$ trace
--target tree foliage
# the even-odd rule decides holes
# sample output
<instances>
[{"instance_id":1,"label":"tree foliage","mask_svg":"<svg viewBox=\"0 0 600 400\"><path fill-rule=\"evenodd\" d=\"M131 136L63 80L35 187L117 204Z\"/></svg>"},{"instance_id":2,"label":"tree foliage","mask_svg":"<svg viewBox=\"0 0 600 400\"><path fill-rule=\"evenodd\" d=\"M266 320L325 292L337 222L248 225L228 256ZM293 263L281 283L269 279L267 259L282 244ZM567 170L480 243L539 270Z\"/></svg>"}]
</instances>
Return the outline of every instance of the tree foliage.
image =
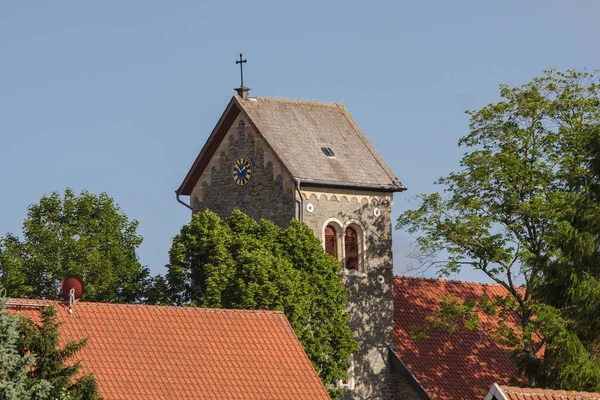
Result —
<instances>
[{"instance_id":1,"label":"tree foliage","mask_svg":"<svg viewBox=\"0 0 600 400\"><path fill-rule=\"evenodd\" d=\"M21 354L33 354L35 358L29 367L29 380L32 387L38 386L40 382L48 382L51 386L49 398L64 400L102 400L97 392L97 385L93 375L78 376L80 369L80 362L72 359L85 345L88 340L84 339L76 342L69 342L59 347L59 323L56 316L56 311L54 307L45 307L40 310L41 322L37 323L28 318L21 317L19 327L20 338L18 344Z\"/></svg>"},{"instance_id":2,"label":"tree foliage","mask_svg":"<svg viewBox=\"0 0 600 400\"><path fill-rule=\"evenodd\" d=\"M467 150L461 161L461 170L439 179L437 183L445 186L444 193L418 195L419 208L405 212L399 217L397 227L418 235L416 241L419 251L431 257L429 265L436 265L440 274L452 274L466 266L479 270L507 289L511 301L501 301L498 307L517 315L521 323L519 331L503 328L504 342L512 348L517 364L528 379L529 385L582 390L600 390L600 267L599 259L600 222L599 182L600 150L600 83L595 73L546 71L545 75L519 87L500 86L501 101L470 113L470 133L458 141ZM441 254L446 260L433 259Z\"/></svg>"},{"instance_id":3,"label":"tree foliage","mask_svg":"<svg viewBox=\"0 0 600 400\"><path fill-rule=\"evenodd\" d=\"M286 229L281 229L271 222L264 220L257 222L239 211L234 211L231 216L223 220L209 210L196 214L174 239L170 254L167 277L172 301L178 305L193 304L205 307L280 310L284 312L325 385L334 385L337 381L346 377L349 355L358 348L347 325L348 316L345 310L347 293L338 274L340 266L336 260L324 253L322 246L311 230L303 223L293 220Z\"/></svg>"},{"instance_id":4,"label":"tree foliage","mask_svg":"<svg viewBox=\"0 0 600 400\"><path fill-rule=\"evenodd\" d=\"M0 283L11 297L32 297L50 299L61 298L60 289L61 280L70 275L76 275L82 278L86 285L84 300L96 301L133 302L142 300L146 295L145 291L149 284L149 271L139 263L136 251L143 239L137 233L138 221L131 221L105 192L97 196L84 191L78 197L68 188L62 197L57 192L42 197L39 203L30 205L23 227L23 241L10 233L0 238Z\"/></svg>"},{"instance_id":5,"label":"tree foliage","mask_svg":"<svg viewBox=\"0 0 600 400\"><path fill-rule=\"evenodd\" d=\"M41 379L32 384L29 373L36 361L35 355L21 353L19 345L20 335L18 330L20 323L18 317L10 314L6 309L6 298L0 298L0 400L44 400L49 398L50 391L52 387L49 382Z\"/></svg>"}]
</instances>

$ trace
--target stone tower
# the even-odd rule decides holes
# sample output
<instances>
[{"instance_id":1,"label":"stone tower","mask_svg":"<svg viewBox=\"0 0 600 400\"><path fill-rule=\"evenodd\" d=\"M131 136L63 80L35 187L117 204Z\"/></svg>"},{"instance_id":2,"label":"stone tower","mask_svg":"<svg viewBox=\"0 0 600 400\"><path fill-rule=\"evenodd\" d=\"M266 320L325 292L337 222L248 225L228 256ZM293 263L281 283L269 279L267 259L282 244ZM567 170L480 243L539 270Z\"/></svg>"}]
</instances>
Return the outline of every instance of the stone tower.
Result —
<instances>
[{"instance_id":1,"label":"stone tower","mask_svg":"<svg viewBox=\"0 0 600 400\"><path fill-rule=\"evenodd\" d=\"M266 218L283 227L294 217L304 221L322 241L325 250L340 260L343 279L349 290L350 325L359 344L359 351L353 355L348 381L339 383L345 388L347 399L391 398L388 351L392 338L393 298L392 227L391 212L394 192L406 190L373 147L342 104L250 97L246 91L232 98L178 190L177 195L189 196L189 206L194 213L207 208L225 217L236 208L256 219Z\"/></svg>"}]
</instances>

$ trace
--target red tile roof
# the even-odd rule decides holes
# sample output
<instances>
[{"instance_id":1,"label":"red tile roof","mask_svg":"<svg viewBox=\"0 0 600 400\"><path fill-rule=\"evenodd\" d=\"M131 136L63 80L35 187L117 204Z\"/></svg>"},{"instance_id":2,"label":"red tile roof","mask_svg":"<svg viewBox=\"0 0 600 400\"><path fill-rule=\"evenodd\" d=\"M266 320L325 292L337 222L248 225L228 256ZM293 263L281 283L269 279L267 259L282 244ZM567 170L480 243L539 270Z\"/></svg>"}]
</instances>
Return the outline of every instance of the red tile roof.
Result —
<instances>
[{"instance_id":1,"label":"red tile roof","mask_svg":"<svg viewBox=\"0 0 600 400\"><path fill-rule=\"evenodd\" d=\"M499 386L495 384L490 391L487 398L502 400L521 400L525 399L536 400L600 400L600 394L594 393L571 391L533 388L523 388L504 386Z\"/></svg>"},{"instance_id":2,"label":"red tile roof","mask_svg":"<svg viewBox=\"0 0 600 400\"><path fill-rule=\"evenodd\" d=\"M460 329L453 333L440 329L433 329L428 332L429 338L419 339L412 339L415 328L427 323L427 316L434 316L441 303L442 296L451 295L463 300L484 295L491 299L497 296L506 296L506 291L501 285L405 277L394 277L394 345L396 354L431 398L438 399L483 399L493 383L508 384L510 376L515 374L515 367L504 348L495 342L488 332L497 327L494 318L480 313L481 329L473 331Z\"/></svg>"},{"instance_id":3,"label":"red tile roof","mask_svg":"<svg viewBox=\"0 0 600 400\"><path fill-rule=\"evenodd\" d=\"M207 399L329 399L328 393L318 377L289 323L283 313L274 311L253 311L213 309L90 303L76 303L73 314L69 316L67 304L54 302L11 299L9 310L38 318L39 306L56 304L58 319L64 323L60 326L61 340L70 341L88 337L88 344L77 356L82 359L83 373L93 372L97 379L100 392L105 400Z\"/></svg>"}]
</instances>

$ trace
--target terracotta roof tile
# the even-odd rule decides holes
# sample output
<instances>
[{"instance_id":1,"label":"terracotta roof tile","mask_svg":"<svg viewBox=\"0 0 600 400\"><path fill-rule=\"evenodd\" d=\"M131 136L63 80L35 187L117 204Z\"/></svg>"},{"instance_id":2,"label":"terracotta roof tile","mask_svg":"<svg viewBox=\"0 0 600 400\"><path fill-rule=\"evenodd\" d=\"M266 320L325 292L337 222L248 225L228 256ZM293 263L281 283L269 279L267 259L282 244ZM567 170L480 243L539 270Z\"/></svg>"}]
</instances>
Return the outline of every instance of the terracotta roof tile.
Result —
<instances>
[{"instance_id":1,"label":"terracotta roof tile","mask_svg":"<svg viewBox=\"0 0 600 400\"><path fill-rule=\"evenodd\" d=\"M453 333L440 329L432 329L427 339L415 339L411 337L415 328L427 323L426 317L434 315L441 303L441 298L446 295L451 295L463 300L484 295L491 299L506 295L506 290L499 285L443 280L402 277L394 277L394 341L395 353L407 367L426 392L434 399L483 399L488 390L493 383L508 384L510 375L514 375L516 369L504 348L494 341L488 332L498 326L493 318L483 314L479 315L482 329L474 331L460 329Z\"/></svg>"},{"instance_id":2,"label":"terracotta roof tile","mask_svg":"<svg viewBox=\"0 0 600 400\"><path fill-rule=\"evenodd\" d=\"M38 307L56 304L58 319L64 323L60 326L61 340L70 341L88 337L88 344L77 356L82 359L82 373L95 373L101 394L105 400L170 399L330 399L326 391L283 313L272 311L254 311L153 306L89 303L76 303L73 314L69 316L67 304L45 301L10 299L9 306L10 312L20 312L39 319Z\"/></svg>"},{"instance_id":3,"label":"terracotta roof tile","mask_svg":"<svg viewBox=\"0 0 600 400\"><path fill-rule=\"evenodd\" d=\"M600 400L600 394L594 393L571 391L534 388L524 388L504 386L500 386L499 389L506 399L512 400L515 399L522 400L520 399L543 400Z\"/></svg>"}]
</instances>

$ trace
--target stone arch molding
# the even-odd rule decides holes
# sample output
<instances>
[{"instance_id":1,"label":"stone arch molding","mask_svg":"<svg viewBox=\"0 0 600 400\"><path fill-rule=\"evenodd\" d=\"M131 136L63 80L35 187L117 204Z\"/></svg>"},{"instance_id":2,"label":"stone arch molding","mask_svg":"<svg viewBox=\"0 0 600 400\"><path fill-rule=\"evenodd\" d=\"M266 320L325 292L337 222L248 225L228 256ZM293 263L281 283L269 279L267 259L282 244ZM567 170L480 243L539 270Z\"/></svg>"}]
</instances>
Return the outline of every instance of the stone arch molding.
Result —
<instances>
[{"instance_id":1,"label":"stone arch molding","mask_svg":"<svg viewBox=\"0 0 600 400\"><path fill-rule=\"evenodd\" d=\"M334 227L336 231L336 234L341 234L343 231L344 223L342 223L339 219L335 218L328 218L324 223L322 227L322 236L324 239L325 230L326 226L330 225Z\"/></svg>"},{"instance_id":2,"label":"stone arch molding","mask_svg":"<svg viewBox=\"0 0 600 400\"><path fill-rule=\"evenodd\" d=\"M345 229L348 227L353 225L358 227L363 235L364 237L364 233L366 230L366 228L362 221L355 219L350 219L343 224L343 229Z\"/></svg>"}]
</instances>

